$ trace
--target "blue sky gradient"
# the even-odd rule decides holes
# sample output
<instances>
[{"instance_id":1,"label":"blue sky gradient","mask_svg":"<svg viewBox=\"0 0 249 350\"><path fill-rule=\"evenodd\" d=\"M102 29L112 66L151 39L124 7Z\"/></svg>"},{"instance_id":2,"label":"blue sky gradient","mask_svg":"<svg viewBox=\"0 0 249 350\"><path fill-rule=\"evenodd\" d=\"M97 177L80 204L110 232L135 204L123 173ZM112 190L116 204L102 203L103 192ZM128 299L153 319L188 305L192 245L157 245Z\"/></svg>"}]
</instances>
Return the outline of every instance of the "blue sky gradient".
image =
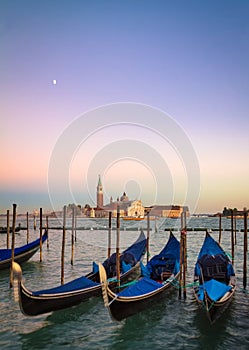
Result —
<instances>
[{"instance_id":1,"label":"blue sky gradient","mask_svg":"<svg viewBox=\"0 0 249 350\"><path fill-rule=\"evenodd\" d=\"M249 205L248 159L249 101L249 2L245 0L191 1L52 1L9 1L0 1L0 40L1 44L0 79L1 102L0 106L1 124L1 141L0 210L4 211L17 199L20 210L31 210L42 205L50 209L47 181L47 175L50 157L56 142L65 129L79 116L88 111L103 105L120 102L131 102L153 106L169 114L186 133L191 141L199 161L201 184L200 196L196 211L201 212L219 212L226 206L242 208ZM92 202L82 180L82 204ZM114 196L122 194L124 185L120 183L120 190L115 187ZM150 205L149 198L145 205ZM117 133L123 134L121 128ZM53 84L55 78L58 84Z\"/></svg>"}]
</instances>

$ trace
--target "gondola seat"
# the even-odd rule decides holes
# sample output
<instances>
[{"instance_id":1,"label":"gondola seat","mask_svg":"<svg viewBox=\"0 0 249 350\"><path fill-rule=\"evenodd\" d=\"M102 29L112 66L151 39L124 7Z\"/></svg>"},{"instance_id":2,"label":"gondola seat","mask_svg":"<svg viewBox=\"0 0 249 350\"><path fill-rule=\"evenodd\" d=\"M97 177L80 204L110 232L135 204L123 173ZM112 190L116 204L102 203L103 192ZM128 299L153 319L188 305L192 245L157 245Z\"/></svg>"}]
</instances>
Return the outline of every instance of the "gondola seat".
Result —
<instances>
[{"instance_id":1,"label":"gondola seat","mask_svg":"<svg viewBox=\"0 0 249 350\"><path fill-rule=\"evenodd\" d=\"M170 258L164 258L160 257L160 258L155 257L155 259L152 259L149 264L150 264L151 272L151 278L155 280L165 280L171 276L175 269L175 260L174 260Z\"/></svg>"},{"instance_id":2,"label":"gondola seat","mask_svg":"<svg viewBox=\"0 0 249 350\"><path fill-rule=\"evenodd\" d=\"M223 258L225 257L220 254L216 254L218 255L205 255L199 260L199 264L202 270L202 274L199 274L200 280L201 284L203 279L206 281L213 279L226 284L228 283L229 279L227 268L227 259Z\"/></svg>"}]
</instances>

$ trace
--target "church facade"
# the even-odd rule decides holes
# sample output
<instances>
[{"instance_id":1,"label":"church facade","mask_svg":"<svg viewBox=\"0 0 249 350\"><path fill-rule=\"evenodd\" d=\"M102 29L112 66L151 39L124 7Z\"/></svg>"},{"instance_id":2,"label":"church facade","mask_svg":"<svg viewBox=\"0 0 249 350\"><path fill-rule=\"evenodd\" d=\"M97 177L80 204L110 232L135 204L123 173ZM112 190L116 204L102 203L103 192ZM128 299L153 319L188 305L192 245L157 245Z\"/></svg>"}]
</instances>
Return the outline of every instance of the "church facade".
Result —
<instances>
[{"instance_id":1,"label":"church facade","mask_svg":"<svg viewBox=\"0 0 249 350\"><path fill-rule=\"evenodd\" d=\"M98 180L96 198L97 196L97 206L94 208L89 208L86 214L88 217L104 218L108 217L110 212L112 213L112 217L117 217L117 211L119 206L120 217L128 216L133 217L144 217L145 208L142 204L141 200L130 200L124 191L122 196L115 201L114 202L111 196L109 203L104 205L103 198L103 187L100 175Z\"/></svg>"}]
</instances>

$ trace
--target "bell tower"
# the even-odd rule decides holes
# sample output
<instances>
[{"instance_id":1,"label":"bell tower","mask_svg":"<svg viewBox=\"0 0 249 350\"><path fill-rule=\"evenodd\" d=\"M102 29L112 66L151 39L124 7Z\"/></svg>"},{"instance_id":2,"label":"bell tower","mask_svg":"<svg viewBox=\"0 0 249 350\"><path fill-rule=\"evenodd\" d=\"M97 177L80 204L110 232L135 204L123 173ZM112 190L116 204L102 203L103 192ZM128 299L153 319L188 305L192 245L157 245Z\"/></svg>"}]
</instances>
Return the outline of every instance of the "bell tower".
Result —
<instances>
[{"instance_id":1,"label":"bell tower","mask_svg":"<svg viewBox=\"0 0 249 350\"><path fill-rule=\"evenodd\" d=\"M97 188L97 206L98 208L102 208L103 206L103 187L101 181L100 174L99 176Z\"/></svg>"}]
</instances>

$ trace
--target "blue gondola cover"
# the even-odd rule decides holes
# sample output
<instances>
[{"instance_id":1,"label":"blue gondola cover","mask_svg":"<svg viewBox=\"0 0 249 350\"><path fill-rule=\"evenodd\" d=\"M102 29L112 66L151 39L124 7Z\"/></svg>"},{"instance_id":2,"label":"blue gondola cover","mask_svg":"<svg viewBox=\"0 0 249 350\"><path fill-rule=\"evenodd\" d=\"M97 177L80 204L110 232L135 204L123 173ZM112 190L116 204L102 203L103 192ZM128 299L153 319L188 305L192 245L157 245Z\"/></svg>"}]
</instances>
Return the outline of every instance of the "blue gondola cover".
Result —
<instances>
[{"instance_id":1,"label":"blue gondola cover","mask_svg":"<svg viewBox=\"0 0 249 350\"><path fill-rule=\"evenodd\" d=\"M199 288L199 292L198 296L199 300L204 300L204 289L206 292L209 296L211 300L216 301L220 299L224 294L232 289L232 287L218 281L214 279L212 279L204 283L204 285L200 285Z\"/></svg>"},{"instance_id":2,"label":"blue gondola cover","mask_svg":"<svg viewBox=\"0 0 249 350\"><path fill-rule=\"evenodd\" d=\"M151 279L145 278L143 278L136 283L128 288L125 289L118 294L118 296L128 296L126 297L138 296L149 293L157 289L162 287L162 284L155 281Z\"/></svg>"}]
</instances>

